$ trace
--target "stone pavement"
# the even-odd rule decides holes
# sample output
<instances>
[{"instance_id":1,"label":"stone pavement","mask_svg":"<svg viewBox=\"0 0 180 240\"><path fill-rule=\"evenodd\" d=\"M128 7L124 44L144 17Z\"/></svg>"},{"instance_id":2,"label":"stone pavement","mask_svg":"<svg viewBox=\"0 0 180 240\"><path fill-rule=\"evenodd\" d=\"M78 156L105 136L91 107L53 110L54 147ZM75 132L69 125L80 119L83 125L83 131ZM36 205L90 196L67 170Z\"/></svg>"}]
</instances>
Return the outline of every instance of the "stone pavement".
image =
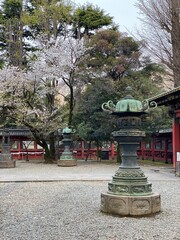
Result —
<instances>
[{"instance_id":1,"label":"stone pavement","mask_svg":"<svg viewBox=\"0 0 180 240\"><path fill-rule=\"evenodd\" d=\"M173 169L167 166L167 168L147 166L141 168L152 183L154 193L160 193L161 197L162 209L160 213L150 217L135 218L131 217L119 217L105 214L100 211L101 197L101 193L108 190L107 183L120 165L115 163L111 164L105 161L101 162L78 160L77 166L71 167L59 167L55 164L48 165L41 163L37 163L21 161L16 161L16 168L6 169L0 169L0 239L3 240L180 240L179 216L180 216L179 198L180 194L180 177L175 177Z\"/></svg>"},{"instance_id":2,"label":"stone pavement","mask_svg":"<svg viewBox=\"0 0 180 240\"><path fill-rule=\"evenodd\" d=\"M55 164L50 164L38 163L22 161L16 161L16 168L8 168L0 169L0 182L36 182L71 181L109 181L112 177L119 166L119 164L115 163L102 162L90 161L85 162L84 160L77 160L77 166L71 167L59 167ZM147 166L142 166L141 168L150 181L153 180L165 180L163 181L175 180L180 181L180 178L175 176L174 170L167 165L167 167Z\"/></svg>"}]
</instances>

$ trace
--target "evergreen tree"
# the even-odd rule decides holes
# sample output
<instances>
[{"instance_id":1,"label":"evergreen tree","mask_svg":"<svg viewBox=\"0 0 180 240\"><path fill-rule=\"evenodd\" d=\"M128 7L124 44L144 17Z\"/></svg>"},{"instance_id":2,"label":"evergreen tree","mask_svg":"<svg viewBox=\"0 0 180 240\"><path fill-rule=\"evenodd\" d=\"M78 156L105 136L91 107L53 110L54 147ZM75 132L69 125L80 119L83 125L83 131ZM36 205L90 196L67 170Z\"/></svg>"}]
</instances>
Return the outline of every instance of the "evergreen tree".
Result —
<instances>
[{"instance_id":1,"label":"evergreen tree","mask_svg":"<svg viewBox=\"0 0 180 240\"><path fill-rule=\"evenodd\" d=\"M87 36L89 37L94 34L94 31L103 27L108 26L112 26L113 24L113 18L109 16L110 15L104 13L104 10L100 9L100 8L88 3L76 9L74 14L73 16L74 34L75 38L80 38L86 35Z\"/></svg>"},{"instance_id":2,"label":"evergreen tree","mask_svg":"<svg viewBox=\"0 0 180 240\"><path fill-rule=\"evenodd\" d=\"M100 79L96 79L89 85L88 85L79 97L76 99L77 103L75 109L75 114L73 122L74 125L77 130L77 132L82 139L89 141L96 141L98 145L101 141L105 141L110 139L112 130L115 123L113 117L102 111L102 103L106 102L110 99L114 99L116 95L113 85L113 82L107 81Z\"/></svg>"},{"instance_id":3,"label":"evergreen tree","mask_svg":"<svg viewBox=\"0 0 180 240\"><path fill-rule=\"evenodd\" d=\"M22 0L4 0L2 4L2 9L0 13L1 34L1 50L5 50L6 54L6 58L8 59L9 63L15 66L22 66L23 64L23 46L22 42L23 34L22 13Z\"/></svg>"},{"instance_id":4,"label":"evergreen tree","mask_svg":"<svg viewBox=\"0 0 180 240\"><path fill-rule=\"evenodd\" d=\"M114 104L124 96L124 91L127 86L131 86L133 89L133 97L142 101L160 92L161 90L159 86L162 80L162 74L164 73L164 69L162 66L152 62L148 57L143 57L141 51L141 43L137 42L131 37L124 36L117 31L111 30L103 30L96 33L92 38L89 44L92 46L89 57L87 60L87 71L88 75L91 80L89 84L82 94L82 98L77 99L76 119L75 123L78 129L82 130L81 133L85 133L87 139L106 139L107 135L110 140L110 134L114 127L114 121L111 125L112 116L108 116L107 113L102 113L101 104L109 100L114 100ZM155 114L156 118L149 118L148 127L153 126L156 121L157 117L161 118L166 112L159 111ZM109 90L107 92L106 86ZM109 91L110 90L112 94L112 96ZM166 119L164 119L165 124Z\"/></svg>"}]
</instances>

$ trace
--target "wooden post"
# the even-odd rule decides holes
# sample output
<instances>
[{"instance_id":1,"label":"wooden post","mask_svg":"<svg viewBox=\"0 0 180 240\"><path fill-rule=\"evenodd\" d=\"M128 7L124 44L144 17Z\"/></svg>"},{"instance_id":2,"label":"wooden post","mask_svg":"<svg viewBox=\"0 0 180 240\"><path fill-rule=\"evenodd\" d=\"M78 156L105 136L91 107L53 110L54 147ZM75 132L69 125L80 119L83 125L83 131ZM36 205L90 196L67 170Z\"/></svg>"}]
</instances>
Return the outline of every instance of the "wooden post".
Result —
<instances>
[{"instance_id":1,"label":"wooden post","mask_svg":"<svg viewBox=\"0 0 180 240\"><path fill-rule=\"evenodd\" d=\"M177 154L177 152L180 152L180 110L176 110L175 113L176 114L175 117L173 124L172 130L172 134L173 150L173 167L176 168Z\"/></svg>"}]
</instances>

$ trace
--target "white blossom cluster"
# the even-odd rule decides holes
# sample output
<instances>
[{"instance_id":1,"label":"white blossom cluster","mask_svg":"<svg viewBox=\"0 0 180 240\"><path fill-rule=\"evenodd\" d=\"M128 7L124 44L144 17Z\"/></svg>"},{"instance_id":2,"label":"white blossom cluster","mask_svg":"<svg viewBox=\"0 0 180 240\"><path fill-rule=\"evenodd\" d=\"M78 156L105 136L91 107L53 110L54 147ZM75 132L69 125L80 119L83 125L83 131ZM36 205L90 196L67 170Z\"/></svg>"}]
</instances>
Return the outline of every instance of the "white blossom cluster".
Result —
<instances>
[{"instance_id":1,"label":"white blossom cluster","mask_svg":"<svg viewBox=\"0 0 180 240\"><path fill-rule=\"evenodd\" d=\"M84 39L78 40L71 38L57 38L54 43L50 42L49 44L42 44L41 49L37 54L37 61L31 65L32 71L38 73L40 78L48 79L52 81L56 81L56 82L59 87L59 92L64 95L64 87L62 93L61 91L61 87L66 86L67 95L70 86L75 87L82 85L82 79L75 77L75 75L79 69L78 65L83 62L83 61L86 56L87 50L88 50L85 46Z\"/></svg>"},{"instance_id":2,"label":"white blossom cluster","mask_svg":"<svg viewBox=\"0 0 180 240\"><path fill-rule=\"evenodd\" d=\"M50 42L45 44L42 44L40 49L36 54L36 61L30 61L28 70L23 70L16 67L4 67L0 72L0 81L1 85L0 96L0 106L7 108L11 117L16 120L16 124L23 124L32 126L39 129L40 132L48 134L52 131L61 127L62 123L62 115L63 117L62 106L57 101L57 95L61 93L64 95L68 95L68 88L71 87L75 88L83 80L74 76L78 71L78 66L84 58L87 50L84 44L84 40L77 40L70 38L65 39L59 38L54 43ZM67 86L67 91L65 94L64 86ZM62 93L61 88L63 89Z\"/></svg>"},{"instance_id":3,"label":"white blossom cluster","mask_svg":"<svg viewBox=\"0 0 180 240\"><path fill-rule=\"evenodd\" d=\"M60 107L53 105L48 98L49 93L49 97L53 98L55 90L49 91L50 88L56 89L54 87L48 86L46 82L42 79L38 78L38 73L36 76L35 72L28 71L28 72L22 70L15 67L5 67L0 71L1 79L0 104L1 108L6 108L9 116L13 119L15 119L17 124L27 124L36 128L37 128L44 133L44 129L47 134L55 128L57 129L57 124L61 122L61 114L59 113Z\"/></svg>"}]
</instances>

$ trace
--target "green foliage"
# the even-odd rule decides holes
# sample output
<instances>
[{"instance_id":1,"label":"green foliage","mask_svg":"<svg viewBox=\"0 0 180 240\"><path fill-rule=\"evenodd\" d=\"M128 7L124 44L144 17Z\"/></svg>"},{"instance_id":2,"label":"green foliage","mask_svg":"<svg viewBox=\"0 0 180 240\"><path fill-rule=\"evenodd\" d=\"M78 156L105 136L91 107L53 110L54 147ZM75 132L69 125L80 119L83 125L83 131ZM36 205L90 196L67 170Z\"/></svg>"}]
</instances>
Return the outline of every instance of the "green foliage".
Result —
<instances>
[{"instance_id":1,"label":"green foliage","mask_svg":"<svg viewBox=\"0 0 180 240\"><path fill-rule=\"evenodd\" d=\"M133 90L133 97L142 101L145 99L149 98L160 93L162 89L161 90L160 84L163 80L163 75L165 71L163 67L163 66L160 65L152 62L149 58L145 57L139 62L139 68L129 68L126 73L126 74L120 81L116 81L115 84L116 91L117 91L121 94L123 91L127 86L131 86Z\"/></svg>"},{"instance_id":2,"label":"green foliage","mask_svg":"<svg viewBox=\"0 0 180 240\"><path fill-rule=\"evenodd\" d=\"M83 6L76 9L74 14L73 21L75 26L75 35L77 39L79 34L80 35L84 36L84 34L85 34L89 36L92 34L93 34L92 31L93 30L99 29L104 26L108 26L112 24L113 23L112 20L113 18L108 15L104 13L104 11L97 7L91 4L87 4ZM79 32L79 28L80 29L83 28L84 30L83 32Z\"/></svg>"},{"instance_id":3,"label":"green foliage","mask_svg":"<svg viewBox=\"0 0 180 240\"><path fill-rule=\"evenodd\" d=\"M5 0L2 5L3 10L4 14L4 18L7 19L18 18L19 20L22 9L22 0Z\"/></svg>"},{"instance_id":4,"label":"green foliage","mask_svg":"<svg viewBox=\"0 0 180 240\"><path fill-rule=\"evenodd\" d=\"M99 71L103 72L115 81L120 80L125 76L127 76L129 70L134 69L134 70L140 67L140 59L141 54L139 50L139 43L133 40L132 38L123 36L120 32L113 30L103 30L97 32L92 38L90 44L93 48L89 59L88 66L92 67L95 70L99 69Z\"/></svg>"},{"instance_id":5,"label":"green foliage","mask_svg":"<svg viewBox=\"0 0 180 240\"><path fill-rule=\"evenodd\" d=\"M115 122L113 118L106 113L102 112L101 108L101 104L110 100L114 100L114 103L124 97L124 91L127 86L131 86L133 90L133 96L134 98L142 101L157 94L162 90L156 85L162 81L162 75L164 72L164 68L160 65L154 63L147 57L141 57L140 47L141 43L136 41L130 37L124 36L119 32L111 30L103 30L97 32L92 38L90 42L92 48L90 52L90 57L88 58L87 65L94 76L99 76L99 79L95 78L77 101L78 107L76 108L75 123L83 137L89 140L94 140L96 139L101 140L110 139L111 133L115 127ZM154 112L154 116L150 115L145 126L144 127L146 131L151 131L155 122L159 126L169 126L169 122L165 116L167 111L155 110Z\"/></svg>"},{"instance_id":6,"label":"green foliage","mask_svg":"<svg viewBox=\"0 0 180 240\"><path fill-rule=\"evenodd\" d=\"M56 1L58 0L50 1L43 0L41 1L33 1L31 7L27 6L26 9L23 14L23 20L24 24L26 24L30 27L33 34L42 33L46 33L50 39L52 35L55 39L58 35L59 34L63 35L67 33L65 33L67 24L70 24L72 18L71 14L72 8L71 4L67 3L65 3L62 1Z\"/></svg>"},{"instance_id":7,"label":"green foliage","mask_svg":"<svg viewBox=\"0 0 180 240\"><path fill-rule=\"evenodd\" d=\"M32 0L23 3L22 0L3 0L2 7L0 11L0 48L5 49L6 58L10 64L17 66L19 65L26 66L28 60L27 57L27 52L38 50L31 44L29 44L23 39L28 38L29 43L34 41L38 34L43 34L49 39L53 38L55 39L59 36L73 35L74 32L77 39L80 35L76 32L83 30L82 36L90 34L95 30L104 26L108 26L112 24L112 17L104 13L104 11L90 4L85 5L74 10L71 2L67 2L54 0L50 1L45 0L37 1Z\"/></svg>"},{"instance_id":8,"label":"green foliage","mask_svg":"<svg viewBox=\"0 0 180 240\"><path fill-rule=\"evenodd\" d=\"M166 129L170 129L172 126L172 118L168 115L168 111L167 107L163 106L164 107L158 107L155 109L151 110L143 122L144 122L143 127L147 134L147 138L148 137L148 133L157 132L160 130Z\"/></svg>"},{"instance_id":9,"label":"green foliage","mask_svg":"<svg viewBox=\"0 0 180 240\"><path fill-rule=\"evenodd\" d=\"M119 44L117 46L117 50L118 48L119 55L131 56L133 52L139 52L139 45L141 45L137 42L131 37L122 37L124 38L120 39Z\"/></svg>"},{"instance_id":10,"label":"green foliage","mask_svg":"<svg viewBox=\"0 0 180 240\"><path fill-rule=\"evenodd\" d=\"M90 4L78 8L73 11L71 4L55 0L49 1L45 0L35 1L30 1L31 5L26 5L22 12L22 0L4 0L0 14L0 19L1 29L0 34L1 50L5 47L9 56L11 56L12 63L26 63L26 51L35 51L36 48L27 47L23 41L23 37L31 37L36 39L36 34L42 33L46 33L49 39L53 38L55 39L59 36L65 36L70 31L75 38L80 38L88 36L88 45L91 49L83 62L77 66L78 70L76 78L86 80L86 86L82 92L79 92L78 96L72 95L69 97L73 99L72 105L72 109L74 116L73 123L82 139L99 141L109 139L112 131L115 127L115 123L113 117L102 111L101 104L111 99L116 103L120 98L124 97L124 90L127 86L131 86L134 91L133 97L142 100L158 94L160 90L156 84L162 81L163 67L150 61L149 58L142 57L141 48L141 42L135 41L132 37L124 36L113 26L113 18L106 14L101 9ZM165 127L169 126L171 121L167 117L166 109L158 109L150 114L145 125L145 129L149 131L154 128ZM53 96L47 94L46 98L45 105L49 102L48 108L50 109L54 102L48 100ZM23 26L28 25L29 29L24 32ZM112 28L107 30L99 29L105 26ZM68 117L65 110L64 119L67 121ZM72 87L78 89L78 85L73 83ZM0 62L0 67L4 64ZM12 35L8 34L12 31Z\"/></svg>"},{"instance_id":11,"label":"green foliage","mask_svg":"<svg viewBox=\"0 0 180 240\"><path fill-rule=\"evenodd\" d=\"M23 1L19 0L4 0L2 4L2 7L0 17L0 39L1 45L0 43L1 48L0 50L2 51L1 56L3 60L4 61L15 66L23 67L24 66L26 62L25 51L23 40L23 30L22 18L23 6Z\"/></svg>"},{"instance_id":12,"label":"green foliage","mask_svg":"<svg viewBox=\"0 0 180 240\"><path fill-rule=\"evenodd\" d=\"M106 26L112 23L112 17L109 16L104 14L104 11L97 7L95 7L91 4L88 4L88 5L81 7L83 8L78 8L75 13L75 18L78 20L79 24L80 27L84 27L84 28L93 30L96 29L103 27L101 26Z\"/></svg>"},{"instance_id":13,"label":"green foliage","mask_svg":"<svg viewBox=\"0 0 180 240\"><path fill-rule=\"evenodd\" d=\"M78 129L78 133L80 137L86 140L94 140L98 141L105 140L109 140L112 130L114 126L114 119L109 114L102 111L101 105L105 102L110 99L114 99L114 94L115 94L112 83L108 81L96 79L91 84L87 86L86 90L82 93L81 97L77 101L74 117L74 126Z\"/></svg>"}]
</instances>

